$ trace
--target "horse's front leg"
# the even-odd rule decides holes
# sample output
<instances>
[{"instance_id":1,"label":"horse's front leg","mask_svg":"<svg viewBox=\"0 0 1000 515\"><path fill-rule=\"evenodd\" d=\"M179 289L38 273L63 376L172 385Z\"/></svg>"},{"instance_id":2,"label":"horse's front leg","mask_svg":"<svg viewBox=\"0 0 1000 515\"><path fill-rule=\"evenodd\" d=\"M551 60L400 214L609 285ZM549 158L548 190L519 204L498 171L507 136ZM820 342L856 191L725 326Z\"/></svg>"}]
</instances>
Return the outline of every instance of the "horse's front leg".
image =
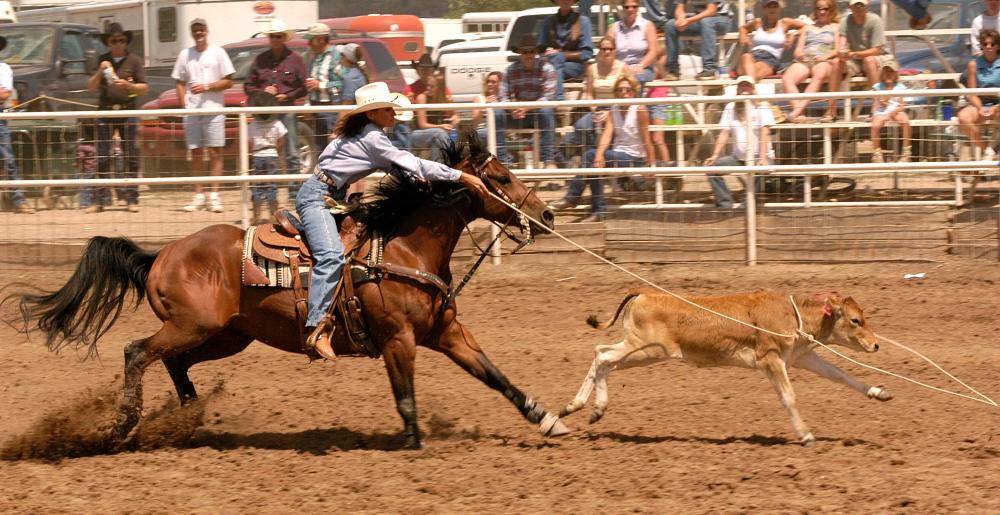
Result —
<instances>
[{"instance_id":1,"label":"horse's front leg","mask_svg":"<svg viewBox=\"0 0 1000 515\"><path fill-rule=\"evenodd\" d=\"M407 447L414 449L423 448L417 420L417 413L415 396L414 381L416 346L414 337L411 332L400 332L387 342L383 349L383 357L393 391L398 411L404 422L404 432Z\"/></svg>"},{"instance_id":2,"label":"horse's front leg","mask_svg":"<svg viewBox=\"0 0 1000 515\"><path fill-rule=\"evenodd\" d=\"M500 392L511 401L529 422L539 424L540 433L544 436L560 436L570 432L569 428L564 425L555 414L547 412L542 406L534 401L513 385L485 355L471 333L454 319L443 332L436 346L430 346L450 357L457 364L490 387Z\"/></svg>"}]
</instances>

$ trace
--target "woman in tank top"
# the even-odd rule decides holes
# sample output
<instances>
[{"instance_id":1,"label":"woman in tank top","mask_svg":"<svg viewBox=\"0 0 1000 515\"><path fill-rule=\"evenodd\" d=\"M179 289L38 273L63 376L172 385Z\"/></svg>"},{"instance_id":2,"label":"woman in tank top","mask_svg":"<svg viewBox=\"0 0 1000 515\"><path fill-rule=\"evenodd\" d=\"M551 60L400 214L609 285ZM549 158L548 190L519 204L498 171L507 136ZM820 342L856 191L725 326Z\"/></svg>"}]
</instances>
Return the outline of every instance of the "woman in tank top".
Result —
<instances>
[{"instance_id":1,"label":"woman in tank top","mask_svg":"<svg viewBox=\"0 0 1000 515\"><path fill-rule=\"evenodd\" d=\"M788 18L779 18L780 10L783 6L780 0L766 0L763 4L763 16L750 20L740 28L740 42L743 47L750 50L741 56L739 70L740 76L752 76L756 81L774 73L778 70L781 56L789 42L786 36L790 30L800 30L806 25L796 19Z\"/></svg>"},{"instance_id":2,"label":"woman in tank top","mask_svg":"<svg viewBox=\"0 0 1000 515\"><path fill-rule=\"evenodd\" d=\"M620 0L621 19L608 28L607 36L613 38L616 48L616 56L618 60L623 62L629 67L629 71L643 85L654 78L653 64L656 58L656 32L652 22L639 15L639 0Z\"/></svg>"},{"instance_id":3,"label":"woman in tank top","mask_svg":"<svg viewBox=\"0 0 1000 515\"><path fill-rule=\"evenodd\" d=\"M587 168L611 168L652 167L655 155L649 131L649 116L645 106L613 106L604 123L604 128L597 149L588 149L585 155L583 166ZM583 222L595 222L602 221L606 214L606 205L603 193L603 181L600 177L591 176L585 179L578 176L570 182L567 197L555 204L555 208L565 208L575 206L579 201L585 186L589 184L591 192L591 214ZM618 77L614 83L615 98L635 98L640 90L640 83L631 75L625 74Z\"/></svg>"},{"instance_id":4,"label":"woman in tank top","mask_svg":"<svg viewBox=\"0 0 1000 515\"><path fill-rule=\"evenodd\" d=\"M800 30L795 53L795 62L787 68L782 77L785 92L798 92L798 85L806 79L812 78L804 92L811 93L819 91L824 84L828 84L828 91L838 91L840 83L839 73L835 73L834 67L840 46L839 29L839 15L834 0L815 0L813 18L815 23ZM803 123L808 121L803 114L808 100L792 101L792 109L788 118L794 123ZM832 121L836 118L836 100L830 100L827 113L821 120L825 122Z\"/></svg>"}]
</instances>

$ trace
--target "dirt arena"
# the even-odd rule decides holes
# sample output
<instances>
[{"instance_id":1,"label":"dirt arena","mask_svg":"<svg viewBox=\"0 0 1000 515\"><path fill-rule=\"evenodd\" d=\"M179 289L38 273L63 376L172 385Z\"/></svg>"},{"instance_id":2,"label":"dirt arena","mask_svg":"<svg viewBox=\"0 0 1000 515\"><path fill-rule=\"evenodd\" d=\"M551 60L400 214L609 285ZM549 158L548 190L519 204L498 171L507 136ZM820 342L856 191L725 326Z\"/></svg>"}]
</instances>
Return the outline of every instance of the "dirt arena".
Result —
<instances>
[{"instance_id":1,"label":"dirt arena","mask_svg":"<svg viewBox=\"0 0 1000 515\"><path fill-rule=\"evenodd\" d=\"M205 401L188 414L172 411L174 391L162 366L150 367L145 384L147 438L138 450L53 461L23 458L33 453L86 453L73 433L92 431L106 423L107 400L121 370L123 343L150 334L159 326L145 305L122 319L100 344L100 360L86 360L71 351L49 354L38 337L30 340L4 325L0 350L0 447L0 510L6 513L108 512L189 513L359 512L449 513L714 512L984 513L1000 511L1000 408L934 392L848 363L821 350L820 354L867 382L888 387L897 397L883 404L802 370L790 371L802 415L819 441L808 449L795 443L788 417L762 373L740 369L696 369L678 362L610 374L611 403L602 422L588 425L589 408L565 419L575 432L559 439L543 440L508 402L441 356L423 349L417 355L417 395L426 450L402 450L401 426L381 361L356 358L317 364L258 344L230 360L199 365L190 373ZM707 266L630 267L672 290L696 295L766 288L803 293L837 291L861 302L875 331L917 348L984 394L1000 400L1000 265L981 260L934 264ZM583 322L588 314L609 317L632 280L606 267L504 265L484 268L459 299L461 316L502 372L547 408L557 411L573 397L589 365L594 344L615 342L622 328L594 331ZM957 391L962 388L917 358L892 345L873 355L849 354L868 363ZM0 284L23 279L51 288L68 274L52 277L37 270L0 272ZM904 273L926 272L923 280L905 280Z\"/></svg>"}]
</instances>

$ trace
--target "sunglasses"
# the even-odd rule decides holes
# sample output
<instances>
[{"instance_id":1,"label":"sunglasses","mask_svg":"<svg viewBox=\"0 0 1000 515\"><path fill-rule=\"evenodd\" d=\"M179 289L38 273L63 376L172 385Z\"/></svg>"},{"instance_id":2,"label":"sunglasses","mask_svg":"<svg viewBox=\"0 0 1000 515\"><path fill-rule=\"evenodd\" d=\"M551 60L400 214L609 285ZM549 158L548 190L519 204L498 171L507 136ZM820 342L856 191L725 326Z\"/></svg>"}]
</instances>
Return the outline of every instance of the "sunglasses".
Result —
<instances>
[{"instance_id":1,"label":"sunglasses","mask_svg":"<svg viewBox=\"0 0 1000 515\"><path fill-rule=\"evenodd\" d=\"M110 45L111 44L122 44L127 43L127 38L111 38L108 40Z\"/></svg>"},{"instance_id":2,"label":"sunglasses","mask_svg":"<svg viewBox=\"0 0 1000 515\"><path fill-rule=\"evenodd\" d=\"M274 40L280 39L284 39L285 35L283 34L271 34L270 36L269 34L269 39L276 39Z\"/></svg>"},{"instance_id":3,"label":"sunglasses","mask_svg":"<svg viewBox=\"0 0 1000 515\"><path fill-rule=\"evenodd\" d=\"M616 92L621 93L629 93L633 91L633 87L619 87L615 89Z\"/></svg>"},{"instance_id":4,"label":"sunglasses","mask_svg":"<svg viewBox=\"0 0 1000 515\"><path fill-rule=\"evenodd\" d=\"M600 47L599 51L606 51L610 52L611 51L615 51L615 48L611 47Z\"/></svg>"},{"instance_id":5,"label":"sunglasses","mask_svg":"<svg viewBox=\"0 0 1000 515\"><path fill-rule=\"evenodd\" d=\"M636 10L640 7L637 5L625 5L621 7L626 10Z\"/></svg>"},{"instance_id":6,"label":"sunglasses","mask_svg":"<svg viewBox=\"0 0 1000 515\"><path fill-rule=\"evenodd\" d=\"M830 8L828 7L817 7L815 10L818 12L825 12L830 11Z\"/></svg>"}]
</instances>

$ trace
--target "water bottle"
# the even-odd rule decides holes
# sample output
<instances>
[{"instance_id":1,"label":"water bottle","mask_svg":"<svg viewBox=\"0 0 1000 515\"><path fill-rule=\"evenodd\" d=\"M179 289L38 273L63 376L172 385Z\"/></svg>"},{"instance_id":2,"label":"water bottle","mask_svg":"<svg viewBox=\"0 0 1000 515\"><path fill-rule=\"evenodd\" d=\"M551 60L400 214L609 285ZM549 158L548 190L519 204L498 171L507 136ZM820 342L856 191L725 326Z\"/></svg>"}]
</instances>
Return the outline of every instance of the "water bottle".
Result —
<instances>
[{"instance_id":1,"label":"water bottle","mask_svg":"<svg viewBox=\"0 0 1000 515\"><path fill-rule=\"evenodd\" d=\"M952 120L954 113L954 108L952 100L948 99L949 100L941 100L941 112L942 120Z\"/></svg>"},{"instance_id":2,"label":"water bottle","mask_svg":"<svg viewBox=\"0 0 1000 515\"><path fill-rule=\"evenodd\" d=\"M729 77L727 63L723 62L719 64L718 73L718 77L721 79L728 79Z\"/></svg>"},{"instance_id":3,"label":"water bottle","mask_svg":"<svg viewBox=\"0 0 1000 515\"><path fill-rule=\"evenodd\" d=\"M943 105L944 101L943 97L939 97L937 103L936 120L940 121L944 121Z\"/></svg>"},{"instance_id":4,"label":"water bottle","mask_svg":"<svg viewBox=\"0 0 1000 515\"><path fill-rule=\"evenodd\" d=\"M611 13L610 11L607 17L606 25L609 29L617 20L617 19L614 12L612 11Z\"/></svg>"},{"instance_id":5,"label":"water bottle","mask_svg":"<svg viewBox=\"0 0 1000 515\"><path fill-rule=\"evenodd\" d=\"M673 118L674 125L684 125L684 109L682 105L678 104L673 104L673 109L674 113Z\"/></svg>"}]
</instances>

